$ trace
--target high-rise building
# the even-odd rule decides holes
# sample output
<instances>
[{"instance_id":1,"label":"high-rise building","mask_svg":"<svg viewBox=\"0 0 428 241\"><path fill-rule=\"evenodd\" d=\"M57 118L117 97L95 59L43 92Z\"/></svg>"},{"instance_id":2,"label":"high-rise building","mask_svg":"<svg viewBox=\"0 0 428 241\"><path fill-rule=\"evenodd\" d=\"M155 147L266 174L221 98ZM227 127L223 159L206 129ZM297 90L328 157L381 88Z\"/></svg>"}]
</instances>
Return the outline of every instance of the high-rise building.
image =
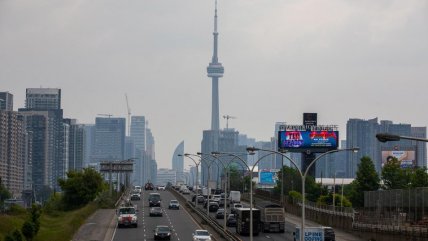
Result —
<instances>
[{"instance_id":1,"label":"high-rise building","mask_svg":"<svg viewBox=\"0 0 428 241\"><path fill-rule=\"evenodd\" d=\"M144 116L132 116L131 119L131 127L130 136L133 140L135 147L141 150L146 150L146 121Z\"/></svg>"},{"instance_id":2,"label":"high-rise building","mask_svg":"<svg viewBox=\"0 0 428 241\"><path fill-rule=\"evenodd\" d=\"M183 170L184 172L184 141L182 141L176 148L173 154L172 161L172 169L176 171L177 173L177 179L180 181L184 181ZM181 156L178 155L180 154Z\"/></svg>"},{"instance_id":3,"label":"high-rise building","mask_svg":"<svg viewBox=\"0 0 428 241\"><path fill-rule=\"evenodd\" d=\"M51 88L28 88L26 91L26 104L25 108L20 108L19 112L31 121L26 124L27 131L34 132L39 132L38 136L33 134L33 138L46 138L46 140L37 139L32 141L37 146L32 148L33 158L33 173L34 189L41 190L42 186L46 185L55 190L60 190L58 183L58 179L66 177L67 163L64 157L64 134L63 111L61 108L61 89ZM40 128L46 128L46 133L41 134L40 131L35 129ZM42 165L46 170L36 170L39 166L37 165ZM41 142L47 144L47 146L40 146ZM43 163L35 163L35 158ZM35 118L28 118L33 114ZM41 177L37 175L46 175L46 177ZM37 176L38 180L34 179Z\"/></svg>"},{"instance_id":4,"label":"high-rise building","mask_svg":"<svg viewBox=\"0 0 428 241\"><path fill-rule=\"evenodd\" d=\"M91 165L92 161L93 152L95 149L95 129L96 129L94 124L82 124L82 126L84 134L84 156L83 167L88 167Z\"/></svg>"},{"instance_id":5,"label":"high-rise building","mask_svg":"<svg viewBox=\"0 0 428 241\"><path fill-rule=\"evenodd\" d=\"M391 142L381 143L375 137L377 133L388 133L397 135L417 137L422 138L426 138L426 127L413 127L409 124L395 124L391 121L383 120L379 123L377 118L368 120L356 119L350 119L347 123L347 131L346 148L359 147L360 149L358 153L353 153L347 152L346 171L346 177L355 177L358 165L362 156L367 156L371 158L378 173L380 173L383 165L386 160L385 156L390 152L398 152L408 154L409 156L407 161L414 161L413 165L423 167L427 165L426 158L426 144L408 140L402 140L399 142Z\"/></svg>"},{"instance_id":6,"label":"high-rise building","mask_svg":"<svg viewBox=\"0 0 428 241\"><path fill-rule=\"evenodd\" d=\"M53 188L54 184L53 174L54 152L53 148L54 144L54 138L52 138L54 132L51 124L55 118L52 114L52 112L46 111L33 111L20 109L19 114L23 116L26 129L29 134L29 139L32 143L29 152L32 153L31 158L31 165L32 169L29 173L31 176L33 189L36 195L36 200L40 201L37 194L46 188Z\"/></svg>"},{"instance_id":7,"label":"high-rise building","mask_svg":"<svg viewBox=\"0 0 428 241\"><path fill-rule=\"evenodd\" d=\"M0 92L0 110L13 111L13 95L11 93L7 92Z\"/></svg>"},{"instance_id":8,"label":"high-rise building","mask_svg":"<svg viewBox=\"0 0 428 241\"><path fill-rule=\"evenodd\" d=\"M124 160L125 148L125 142L126 118L105 118L97 117L95 125L95 148L92 157L92 161L98 163L104 161Z\"/></svg>"},{"instance_id":9,"label":"high-rise building","mask_svg":"<svg viewBox=\"0 0 428 241\"><path fill-rule=\"evenodd\" d=\"M74 119L64 119L64 122L69 126L68 133L68 141L67 139L68 145L68 170L80 171L84 168L85 150L85 142L84 144L85 134L84 125L77 124L77 121Z\"/></svg>"},{"instance_id":10,"label":"high-rise building","mask_svg":"<svg viewBox=\"0 0 428 241\"><path fill-rule=\"evenodd\" d=\"M156 184L159 185L166 185L169 183L173 185L177 184L176 183L176 170L161 168L157 170L157 180Z\"/></svg>"},{"instance_id":11,"label":"high-rise building","mask_svg":"<svg viewBox=\"0 0 428 241\"><path fill-rule=\"evenodd\" d=\"M0 176L2 184L11 192L14 197L20 197L23 190L24 190L25 174L25 168L28 161L27 138L27 134L23 118L17 112L0 110Z\"/></svg>"}]
</instances>

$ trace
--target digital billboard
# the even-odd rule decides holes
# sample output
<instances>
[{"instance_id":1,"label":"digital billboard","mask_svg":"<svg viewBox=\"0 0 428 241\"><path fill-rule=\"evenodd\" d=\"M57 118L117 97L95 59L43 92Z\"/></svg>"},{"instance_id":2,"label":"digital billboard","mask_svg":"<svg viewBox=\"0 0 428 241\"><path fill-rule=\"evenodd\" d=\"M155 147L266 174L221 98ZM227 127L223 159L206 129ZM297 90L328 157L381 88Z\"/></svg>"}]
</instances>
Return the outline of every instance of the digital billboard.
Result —
<instances>
[{"instance_id":1,"label":"digital billboard","mask_svg":"<svg viewBox=\"0 0 428 241\"><path fill-rule=\"evenodd\" d=\"M278 180L278 172L281 170L277 169L266 169L264 170L260 170L259 173L259 184L266 185L275 185L277 180Z\"/></svg>"},{"instance_id":2,"label":"digital billboard","mask_svg":"<svg viewBox=\"0 0 428 241\"><path fill-rule=\"evenodd\" d=\"M324 130L320 131L302 130L287 130L283 131L279 131L278 136L278 148L281 150L296 151L311 150L316 151L318 148L324 151L329 150L333 150L338 148L339 135L339 131L332 131Z\"/></svg>"},{"instance_id":3,"label":"digital billboard","mask_svg":"<svg viewBox=\"0 0 428 241\"><path fill-rule=\"evenodd\" d=\"M412 168L415 166L416 158L415 151L412 150L408 151L404 151L395 150L391 151L382 151L382 167L386 164L389 159L394 157L397 158L400 163L401 168Z\"/></svg>"}]
</instances>

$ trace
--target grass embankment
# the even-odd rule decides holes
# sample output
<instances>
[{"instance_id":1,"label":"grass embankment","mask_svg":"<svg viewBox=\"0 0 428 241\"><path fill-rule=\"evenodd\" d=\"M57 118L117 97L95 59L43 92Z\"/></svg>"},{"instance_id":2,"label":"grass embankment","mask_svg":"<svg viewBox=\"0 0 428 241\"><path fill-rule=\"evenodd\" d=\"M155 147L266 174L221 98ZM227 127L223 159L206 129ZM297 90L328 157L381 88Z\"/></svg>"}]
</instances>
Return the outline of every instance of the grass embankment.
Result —
<instances>
[{"instance_id":1,"label":"grass embankment","mask_svg":"<svg viewBox=\"0 0 428 241\"><path fill-rule=\"evenodd\" d=\"M97 203L91 203L81 208L71 211L53 211L49 213L43 212L40 218L40 228L38 233L34 240L35 241L44 241L48 240L63 241L71 241L74 234L90 215L96 211L97 207ZM6 235L16 229L20 230L23 224L29 215L27 212L14 214L0 214L0 241L3 241Z\"/></svg>"},{"instance_id":2,"label":"grass embankment","mask_svg":"<svg viewBox=\"0 0 428 241\"><path fill-rule=\"evenodd\" d=\"M67 212L57 211L49 214L43 213L40 219L41 225L40 229L34 241L44 241L48 240L63 241L67 241L71 240L74 234L90 215L94 213L97 208L97 204L91 203L79 209Z\"/></svg>"},{"instance_id":3,"label":"grass embankment","mask_svg":"<svg viewBox=\"0 0 428 241\"><path fill-rule=\"evenodd\" d=\"M12 214L0 214L0 240L3 241L6 235L10 232L18 228L18 226L20 230L22 226L25 221L29 215L25 212L26 213Z\"/></svg>"}]
</instances>

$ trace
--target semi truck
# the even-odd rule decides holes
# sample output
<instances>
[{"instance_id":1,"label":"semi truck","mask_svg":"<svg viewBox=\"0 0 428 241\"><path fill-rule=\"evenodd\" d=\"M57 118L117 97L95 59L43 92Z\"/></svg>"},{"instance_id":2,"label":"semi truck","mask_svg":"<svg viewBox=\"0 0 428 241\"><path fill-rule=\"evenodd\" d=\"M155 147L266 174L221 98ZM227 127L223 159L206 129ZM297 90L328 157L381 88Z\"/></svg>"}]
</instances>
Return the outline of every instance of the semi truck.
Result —
<instances>
[{"instance_id":1,"label":"semi truck","mask_svg":"<svg viewBox=\"0 0 428 241\"><path fill-rule=\"evenodd\" d=\"M277 232L284 233L285 231L285 214L284 210L281 206L268 201L264 201L262 202L257 204L257 208L259 208L261 213L261 216L260 220L261 224L261 228L263 232Z\"/></svg>"},{"instance_id":2,"label":"semi truck","mask_svg":"<svg viewBox=\"0 0 428 241\"><path fill-rule=\"evenodd\" d=\"M249 235L250 233L250 208L237 208L236 211L236 233L240 234L241 235ZM257 236L259 234L260 230L260 210L255 208L252 209L253 217L253 235Z\"/></svg>"}]
</instances>

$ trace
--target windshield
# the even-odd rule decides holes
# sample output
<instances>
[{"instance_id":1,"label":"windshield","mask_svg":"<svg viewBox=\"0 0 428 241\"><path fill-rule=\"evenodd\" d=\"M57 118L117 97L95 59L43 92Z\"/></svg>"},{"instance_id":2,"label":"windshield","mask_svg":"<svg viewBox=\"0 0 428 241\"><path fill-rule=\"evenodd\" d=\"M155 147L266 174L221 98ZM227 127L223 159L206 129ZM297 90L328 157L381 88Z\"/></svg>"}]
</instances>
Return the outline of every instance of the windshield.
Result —
<instances>
[{"instance_id":1,"label":"windshield","mask_svg":"<svg viewBox=\"0 0 428 241\"><path fill-rule=\"evenodd\" d=\"M160 199L160 195L153 195L151 194L149 198L149 200L154 201L159 201Z\"/></svg>"},{"instance_id":2,"label":"windshield","mask_svg":"<svg viewBox=\"0 0 428 241\"><path fill-rule=\"evenodd\" d=\"M208 231L203 230L200 230L195 232L197 234L195 235L202 236L209 236L209 235Z\"/></svg>"},{"instance_id":3,"label":"windshield","mask_svg":"<svg viewBox=\"0 0 428 241\"><path fill-rule=\"evenodd\" d=\"M158 233L159 231L162 232L169 232L170 231L169 227L158 227Z\"/></svg>"},{"instance_id":4,"label":"windshield","mask_svg":"<svg viewBox=\"0 0 428 241\"><path fill-rule=\"evenodd\" d=\"M171 203L175 204L179 202L175 200L173 200L172 199Z\"/></svg>"},{"instance_id":5,"label":"windshield","mask_svg":"<svg viewBox=\"0 0 428 241\"><path fill-rule=\"evenodd\" d=\"M119 211L120 214L135 214L135 209L133 208L121 208Z\"/></svg>"}]
</instances>

